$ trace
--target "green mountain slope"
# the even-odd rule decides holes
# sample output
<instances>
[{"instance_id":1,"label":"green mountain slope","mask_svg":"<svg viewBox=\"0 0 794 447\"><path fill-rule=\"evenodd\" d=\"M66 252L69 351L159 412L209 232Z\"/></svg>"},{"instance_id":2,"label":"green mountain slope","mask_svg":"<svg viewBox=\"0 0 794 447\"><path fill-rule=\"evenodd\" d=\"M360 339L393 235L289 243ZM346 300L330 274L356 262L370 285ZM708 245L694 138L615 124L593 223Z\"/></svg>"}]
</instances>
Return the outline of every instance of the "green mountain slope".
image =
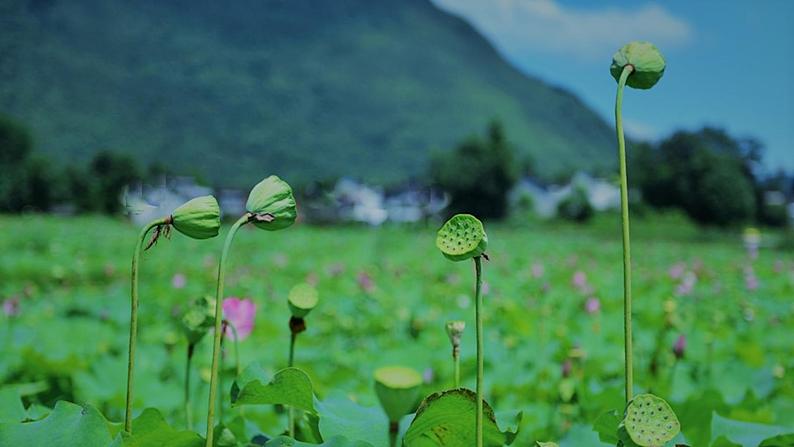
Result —
<instances>
[{"instance_id":1,"label":"green mountain slope","mask_svg":"<svg viewBox=\"0 0 794 447\"><path fill-rule=\"evenodd\" d=\"M482 132L490 118L502 119L510 139L522 151L532 155L540 170L549 175L564 169L601 167L612 158L612 132L603 120L573 96L514 70L469 24L436 8L427 0L237 0L229 3L210 0L83 0L9 0L0 5L0 109L32 127L38 148L62 162L86 160L96 150L107 148L133 153L148 163L158 159L178 172L197 173L219 184L245 185L272 171L296 182L347 174L387 182L421 175L431 149L448 149L466 135Z\"/></svg>"}]
</instances>

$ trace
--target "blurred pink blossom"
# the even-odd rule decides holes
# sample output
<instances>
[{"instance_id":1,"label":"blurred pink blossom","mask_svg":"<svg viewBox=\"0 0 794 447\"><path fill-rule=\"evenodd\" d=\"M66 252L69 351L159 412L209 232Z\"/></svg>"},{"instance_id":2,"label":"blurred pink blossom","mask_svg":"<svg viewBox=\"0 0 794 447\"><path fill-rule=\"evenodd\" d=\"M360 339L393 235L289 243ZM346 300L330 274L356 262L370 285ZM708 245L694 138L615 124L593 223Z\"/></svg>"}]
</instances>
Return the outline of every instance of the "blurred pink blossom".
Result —
<instances>
[{"instance_id":1,"label":"blurred pink blossom","mask_svg":"<svg viewBox=\"0 0 794 447\"><path fill-rule=\"evenodd\" d=\"M600 310L600 300L596 297L591 297L586 300L585 307L585 309L588 314L594 314L599 312Z\"/></svg>"},{"instance_id":2,"label":"blurred pink blossom","mask_svg":"<svg viewBox=\"0 0 794 447\"><path fill-rule=\"evenodd\" d=\"M20 301L18 297L14 296L7 299L3 301L3 306L2 304L4 314L8 317L14 317L19 315L20 311Z\"/></svg>"},{"instance_id":3,"label":"blurred pink blossom","mask_svg":"<svg viewBox=\"0 0 794 447\"><path fill-rule=\"evenodd\" d=\"M256 312L256 305L251 299L241 299L234 297L229 297L223 300L223 317L229 324L233 326L239 337L238 342L247 338L253 330ZM234 339L234 332L231 327L227 327L224 336Z\"/></svg>"},{"instance_id":4,"label":"blurred pink blossom","mask_svg":"<svg viewBox=\"0 0 794 447\"><path fill-rule=\"evenodd\" d=\"M374 291L375 287L374 282L369 274L364 271L360 271L357 276L357 281L360 288L366 293L370 293Z\"/></svg>"},{"instance_id":5,"label":"blurred pink blossom","mask_svg":"<svg viewBox=\"0 0 794 447\"><path fill-rule=\"evenodd\" d=\"M580 289L587 285L587 277L585 273L581 271L576 271L573 276L572 281L572 283L575 287Z\"/></svg>"},{"instance_id":6,"label":"blurred pink blossom","mask_svg":"<svg viewBox=\"0 0 794 447\"><path fill-rule=\"evenodd\" d=\"M759 282L757 277L752 266L747 266L744 270L744 275L745 285L748 290L752 291L757 289L759 285Z\"/></svg>"},{"instance_id":7,"label":"blurred pink blossom","mask_svg":"<svg viewBox=\"0 0 794 447\"><path fill-rule=\"evenodd\" d=\"M565 359L562 365L561 366L561 371L562 377L566 378L569 377L572 371L572 367L573 367L572 363L570 359Z\"/></svg>"},{"instance_id":8,"label":"blurred pink blossom","mask_svg":"<svg viewBox=\"0 0 794 447\"><path fill-rule=\"evenodd\" d=\"M187 279L185 275L181 273L177 273L173 275L171 282L173 288L177 289L181 289L185 287L187 282Z\"/></svg>"},{"instance_id":9,"label":"blurred pink blossom","mask_svg":"<svg viewBox=\"0 0 794 447\"><path fill-rule=\"evenodd\" d=\"M675 292L677 296L686 296L692 293L693 289L697 282L697 277L694 272L688 270L683 276L682 280L678 285Z\"/></svg>"},{"instance_id":10,"label":"blurred pink blossom","mask_svg":"<svg viewBox=\"0 0 794 447\"><path fill-rule=\"evenodd\" d=\"M491 288L490 289L490 284L486 281L485 280L482 284L482 290L481 290L483 295L489 295Z\"/></svg>"},{"instance_id":11,"label":"blurred pink blossom","mask_svg":"<svg viewBox=\"0 0 794 447\"><path fill-rule=\"evenodd\" d=\"M674 264L669 268L668 273L671 279L677 280L681 278L685 272L686 266L685 262L679 262Z\"/></svg>"},{"instance_id":12,"label":"blurred pink blossom","mask_svg":"<svg viewBox=\"0 0 794 447\"><path fill-rule=\"evenodd\" d=\"M535 262L531 267L531 273L534 278L539 278L543 276L545 272L545 268L543 264L538 262Z\"/></svg>"},{"instance_id":13,"label":"blurred pink blossom","mask_svg":"<svg viewBox=\"0 0 794 447\"><path fill-rule=\"evenodd\" d=\"M676 358L679 359L683 358L685 353L686 347L687 342L685 334L680 334L675 342L672 350Z\"/></svg>"}]
</instances>

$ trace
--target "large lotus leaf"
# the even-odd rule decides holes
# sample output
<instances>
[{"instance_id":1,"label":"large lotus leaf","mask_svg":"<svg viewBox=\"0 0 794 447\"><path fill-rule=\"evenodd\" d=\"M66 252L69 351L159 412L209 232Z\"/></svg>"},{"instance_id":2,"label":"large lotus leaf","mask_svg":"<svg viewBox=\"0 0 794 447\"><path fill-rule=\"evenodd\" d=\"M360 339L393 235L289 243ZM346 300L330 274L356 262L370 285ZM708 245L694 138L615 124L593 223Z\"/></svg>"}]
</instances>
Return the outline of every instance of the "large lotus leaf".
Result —
<instances>
[{"instance_id":1,"label":"large lotus leaf","mask_svg":"<svg viewBox=\"0 0 794 447\"><path fill-rule=\"evenodd\" d=\"M602 413L596 420L593 425L593 431L597 432L599 436L599 441L607 443L614 444L618 442L618 430L621 420L617 410L609 410L609 411Z\"/></svg>"},{"instance_id":2,"label":"large lotus leaf","mask_svg":"<svg viewBox=\"0 0 794 447\"><path fill-rule=\"evenodd\" d=\"M26 419L27 415L26 411L21 401L19 393L16 389L6 387L4 388L0 388L0 423L7 423L20 422Z\"/></svg>"},{"instance_id":3,"label":"large lotus leaf","mask_svg":"<svg viewBox=\"0 0 794 447\"><path fill-rule=\"evenodd\" d=\"M722 417L718 414L714 413L712 419L711 429L712 435L712 446L719 437L744 447L757 447L760 443L768 438L784 434L792 430L781 427L733 420Z\"/></svg>"},{"instance_id":4,"label":"large lotus leaf","mask_svg":"<svg viewBox=\"0 0 794 447\"><path fill-rule=\"evenodd\" d=\"M759 444L759 447L789 447L794 446L794 433L790 433L782 435L775 436L766 439Z\"/></svg>"},{"instance_id":5,"label":"large lotus leaf","mask_svg":"<svg viewBox=\"0 0 794 447\"><path fill-rule=\"evenodd\" d=\"M232 401L234 406L243 405L255 405L278 404L286 405L313 413L317 413L314 407L314 398L311 380L305 372L297 368L292 367L283 369L277 372L270 381L264 382L265 373L258 364L253 364L248 367L234 383L232 389Z\"/></svg>"},{"instance_id":6,"label":"large lotus leaf","mask_svg":"<svg viewBox=\"0 0 794 447\"><path fill-rule=\"evenodd\" d=\"M132 435L121 433L123 447L200 447L204 445L204 439L197 433L187 430L177 430L171 427L159 411L152 408L146 408L138 417L133 420Z\"/></svg>"},{"instance_id":7,"label":"large lotus leaf","mask_svg":"<svg viewBox=\"0 0 794 447\"><path fill-rule=\"evenodd\" d=\"M372 447L372 444L362 441L351 441L344 437L340 436L336 436L321 444L313 444L297 441L286 436L280 436L269 441L265 445L265 447L347 447Z\"/></svg>"},{"instance_id":8,"label":"large lotus leaf","mask_svg":"<svg viewBox=\"0 0 794 447\"><path fill-rule=\"evenodd\" d=\"M414 419L404 438L404 445L408 447L455 446L475 445L476 402L477 398L475 392L462 388L432 394L427 397L420 406ZM512 444L518 432L502 431L498 427L494 413L490 406L484 401L483 437L485 445L494 447ZM518 413L517 420L521 418L522 414Z\"/></svg>"},{"instance_id":9,"label":"large lotus leaf","mask_svg":"<svg viewBox=\"0 0 794 447\"><path fill-rule=\"evenodd\" d=\"M0 446L49 447L53 446L64 447L107 447L112 439L111 429L106 420L98 410L90 406L82 406L64 401L59 401L52 412L42 420L24 423L0 423Z\"/></svg>"},{"instance_id":10,"label":"large lotus leaf","mask_svg":"<svg viewBox=\"0 0 794 447\"><path fill-rule=\"evenodd\" d=\"M357 404L342 396L331 396L324 400L315 403L318 410L318 429L324 439L331 439L338 436L343 436L352 440L365 441L375 447L386 447L390 446L388 433L389 421L382 409L377 407L365 407ZM406 417L400 425L403 427L407 426L410 419Z\"/></svg>"}]
</instances>

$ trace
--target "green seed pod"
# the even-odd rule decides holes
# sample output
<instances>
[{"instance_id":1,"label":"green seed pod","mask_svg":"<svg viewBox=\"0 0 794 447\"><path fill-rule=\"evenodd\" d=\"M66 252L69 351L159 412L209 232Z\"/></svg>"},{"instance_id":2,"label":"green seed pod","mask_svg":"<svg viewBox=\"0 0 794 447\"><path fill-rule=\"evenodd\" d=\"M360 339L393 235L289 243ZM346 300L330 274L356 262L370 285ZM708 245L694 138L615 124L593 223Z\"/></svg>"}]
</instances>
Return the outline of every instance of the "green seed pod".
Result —
<instances>
[{"instance_id":1,"label":"green seed pod","mask_svg":"<svg viewBox=\"0 0 794 447\"><path fill-rule=\"evenodd\" d=\"M626 83L629 87L640 89L649 89L655 85L663 75L665 70L665 61L660 51L652 44L648 42L635 41L629 43L624 46L614 54L612 63L610 69L612 76L618 81L625 66L629 65L633 66L633 71L628 77Z\"/></svg>"},{"instance_id":2,"label":"green seed pod","mask_svg":"<svg viewBox=\"0 0 794 447\"><path fill-rule=\"evenodd\" d=\"M437 234L436 245L445 257L453 261L462 261L482 255L487 247L488 239L482 223L475 217L469 214L458 214L449 219L439 230Z\"/></svg>"},{"instance_id":3,"label":"green seed pod","mask_svg":"<svg viewBox=\"0 0 794 447\"><path fill-rule=\"evenodd\" d=\"M673 439L680 432L680 424L674 412L665 400L651 394L643 394L634 397L627 407L624 419L622 423L633 442L642 447L661 446Z\"/></svg>"},{"instance_id":4,"label":"green seed pod","mask_svg":"<svg viewBox=\"0 0 794 447\"><path fill-rule=\"evenodd\" d=\"M377 369L374 374L375 378L375 390L379 400L390 422L398 422L404 416L410 413L415 407L420 397L419 388L422 383L422 377L418 372L410 368L398 366L391 366Z\"/></svg>"},{"instance_id":5,"label":"green seed pod","mask_svg":"<svg viewBox=\"0 0 794 447\"><path fill-rule=\"evenodd\" d=\"M180 321L182 329L186 335L190 344L196 344L204 337L213 326L214 320L215 299L209 296L205 296L192 302Z\"/></svg>"},{"instance_id":6,"label":"green seed pod","mask_svg":"<svg viewBox=\"0 0 794 447\"><path fill-rule=\"evenodd\" d=\"M172 225L180 232L194 239L207 239L218 235L220 227L220 210L216 199L212 196L203 196L192 199L179 207L172 213L171 220Z\"/></svg>"},{"instance_id":7,"label":"green seed pod","mask_svg":"<svg viewBox=\"0 0 794 447\"><path fill-rule=\"evenodd\" d=\"M303 318L307 316L311 310L315 308L318 302L318 292L312 285L303 283L295 286L291 289L288 295L288 306L293 317L298 318Z\"/></svg>"},{"instance_id":8,"label":"green seed pod","mask_svg":"<svg viewBox=\"0 0 794 447\"><path fill-rule=\"evenodd\" d=\"M276 176L272 175L257 184L250 192L246 205L247 211L254 215L252 222L259 228L272 231L283 229L292 225L295 221L297 216L295 200L291 188L287 183Z\"/></svg>"}]
</instances>

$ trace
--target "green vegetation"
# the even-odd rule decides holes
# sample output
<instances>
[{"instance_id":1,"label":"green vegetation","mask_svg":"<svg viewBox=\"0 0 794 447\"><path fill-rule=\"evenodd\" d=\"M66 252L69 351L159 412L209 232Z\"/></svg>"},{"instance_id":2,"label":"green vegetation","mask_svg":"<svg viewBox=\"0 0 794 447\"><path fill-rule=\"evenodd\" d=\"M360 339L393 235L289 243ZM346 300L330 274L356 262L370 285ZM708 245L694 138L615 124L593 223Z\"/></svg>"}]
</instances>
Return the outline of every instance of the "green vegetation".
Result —
<instances>
[{"instance_id":1,"label":"green vegetation","mask_svg":"<svg viewBox=\"0 0 794 447\"><path fill-rule=\"evenodd\" d=\"M474 328L474 306L469 269L456 269L433 247L434 229L295 227L281 237L265 237L248 224L237 237L227 276L229 294L253 299L266 311L257 313L252 334L239 344L242 365L259 364L237 379L238 397L294 406L310 416L319 415L324 439L351 434L376 446L388 445L387 419L378 405L371 378L378 367L400 364L428 374L421 395L451 388L455 376L444 322L461 319ZM751 433L783 434L794 430L794 365L789 334L794 323L794 255L765 248L776 235L764 232L760 256L753 263L745 256L740 235L715 231L703 233L679 217L652 214L632 220L636 336L634 353L637 388L665 396L680 418L687 445L709 446L718 439L760 439ZM614 215L596 217L588 226L552 222L517 228L489 224L488 271L483 291L488 311L483 316L487 347L485 395L495 410L501 430L515 431L514 414L524 411L515 445L529 445L536 440L557 440L563 447L603 445L590 427L596 419L609 426L605 412L623 407L621 271L621 244ZM113 422L123 420L129 300L129 259L119 255L128 251L138 229L117 220L95 217L65 218L33 216L0 218L0 296L20 299L17 316L0 315L0 393L24 394L23 418L40 419L60 399L92 404ZM221 241L174 237L167 245L143 254L138 356L134 411L155 406L175 433L184 429L183 389L186 340L182 333L182 315L195 299L213 290ZM291 289L311 277L324 301L311 312L311 329L301 334L299 367L306 371L319 403L286 397L264 388L287 362L290 311L284 303ZM242 441L263 432L273 438L287 427L287 414L274 412L270 405L231 403L230 386L237 375L232 365L219 369L227 386L219 392L224 408L223 423ZM207 336L195 346L191 404L198 432L204 431L212 342ZM461 344L461 385L474 388L476 377L475 330L464 332ZM672 351L680 334L687 339L682 357ZM745 271L751 267L759 283L748 289ZM300 418L296 433L308 437L305 419ZM599 308L588 307L588 298L598 299ZM296 372L288 382L306 383ZM173 278L176 274L188 278L183 285ZM0 421L0 439L7 433ZM355 397L357 406L342 396Z\"/></svg>"},{"instance_id":2,"label":"green vegetation","mask_svg":"<svg viewBox=\"0 0 794 447\"><path fill-rule=\"evenodd\" d=\"M463 135L476 134L489 119L500 118L521 154L544 160L544 175L594 168L610 168L611 134L607 123L572 94L520 73L465 21L437 9L428 0L368 2L339 0L320 5L315 3L247 0L222 5L206 1L131 3L119 0L91 3L13 0L3 5L4 31L0 37L2 80L0 84L0 110L30 126L38 149L54 162L84 164L100 149L111 148L134 156L143 164L159 162L180 173L199 176L215 184L244 188L259 180L263 166L297 185L342 175L358 176L369 181L395 182L411 177L425 168L430 150L452 148Z\"/></svg>"}]
</instances>

